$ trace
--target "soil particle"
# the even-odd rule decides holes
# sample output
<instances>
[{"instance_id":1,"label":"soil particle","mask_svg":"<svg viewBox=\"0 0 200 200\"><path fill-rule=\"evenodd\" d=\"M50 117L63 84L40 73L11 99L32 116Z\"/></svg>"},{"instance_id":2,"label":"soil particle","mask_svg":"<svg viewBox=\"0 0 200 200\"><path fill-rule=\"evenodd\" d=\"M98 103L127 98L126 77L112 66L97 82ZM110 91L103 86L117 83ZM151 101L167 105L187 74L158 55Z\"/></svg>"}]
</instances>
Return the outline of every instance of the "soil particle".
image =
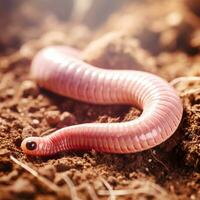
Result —
<instances>
[{"instance_id":1,"label":"soil particle","mask_svg":"<svg viewBox=\"0 0 200 200\"><path fill-rule=\"evenodd\" d=\"M21 83L23 84L20 85L19 92L22 97L27 98L28 96L32 96L35 97L39 94L39 90L35 82L28 80L25 81Z\"/></svg>"}]
</instances>

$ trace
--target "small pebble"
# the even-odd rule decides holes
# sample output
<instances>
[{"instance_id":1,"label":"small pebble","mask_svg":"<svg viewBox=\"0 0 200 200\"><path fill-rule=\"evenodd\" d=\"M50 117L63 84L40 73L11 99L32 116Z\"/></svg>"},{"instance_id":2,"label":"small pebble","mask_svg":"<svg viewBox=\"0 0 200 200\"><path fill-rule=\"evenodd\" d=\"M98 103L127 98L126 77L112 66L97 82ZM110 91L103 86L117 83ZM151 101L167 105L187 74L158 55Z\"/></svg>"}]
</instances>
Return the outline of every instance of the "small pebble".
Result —
<instances>
[{"instance_id":1,"label":"small pebble","mask_svg":"<svg viewBox=\"0 0 200 200\"><path fill-rule=\"evenodd\" d=\"M58 111L47 111L45 114L47 123L52 126L54 126L58 124L60 120L60 112Z\"/></svg>"},{"instance_id":2,"label":"small pebble","mask_svg":"<svg viewBox=\"0 0 200 200\"><path fill-rule=\"evenodd\" d=\"M190 197L191 200L196 200L197 199L193 193Z\"/></svg>"},{"instance_id":3,"label":"small pebble","mask_svg":"<svg viewBox=\"0 0 200 200\"><path fill-rule=\"evenodd\" d=\"M70 126L71 125L76 124L76 119L74 115L68 112L63 112L60 117L60 122L58 123L58 127L61 128L66 126Z\"/></svg>"},{"instance_id":4,"label":"small pebble","mask_svg":"<svg viewBox=\"0 0 200 200\"><path fill-rule=\"evenodd\" d=\"M14 89L10 89L6 90L6 95L7 97L11 97L14 96L15 92Z\"/></svg>"},{"instance_id":5,"label":"small pebble","mask_svg":"<svg viewBox=\"0 0 200 200\"><path fill-rule=\"evenodd\" d=\"M27 80L23 82L22 83L20 87L20 93L22 97L26 97L31 96L35 97L39 94L39 90L37 84L35 82L28 80Z\"/></svg>"},{"instance_id":6,"label":"small pebble","mask_svg":"<svg viewBox=\"0 0 200 200\"><path fill-rule=\"evenodd\" d=\"M146 167L145 170L147 172L149 172L149 168Z\"/></svg>"},{"instance_id":7,"label":"small pebble","mask_svg":"<svg viewBox=\"0 0 200 200\"><path fill-rule=\"evenodd\" d=\"M40 123L39 120L35 119L32 120L32 125L34 128L38 127L39 123Z\"/></svg>"}]
</instances>

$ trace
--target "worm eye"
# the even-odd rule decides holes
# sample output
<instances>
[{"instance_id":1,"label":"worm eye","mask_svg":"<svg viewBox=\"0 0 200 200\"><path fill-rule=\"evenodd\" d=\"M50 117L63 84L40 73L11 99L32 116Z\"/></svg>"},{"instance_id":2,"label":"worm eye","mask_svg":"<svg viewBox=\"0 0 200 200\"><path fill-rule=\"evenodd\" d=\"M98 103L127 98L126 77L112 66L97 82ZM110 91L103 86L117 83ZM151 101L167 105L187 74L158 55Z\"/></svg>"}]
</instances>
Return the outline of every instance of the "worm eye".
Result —
<instances>
[{"instance_id":1,"label":"worm eye","mask_svg":"<svg viewBox=\"0 0 200 200\"><path fill-rule=\"evenodd\" d=\"M36 142L32 141L28 141L26 144L26 148L29 150L35 150L37 146Z\"/></svg>"}]
</instances>

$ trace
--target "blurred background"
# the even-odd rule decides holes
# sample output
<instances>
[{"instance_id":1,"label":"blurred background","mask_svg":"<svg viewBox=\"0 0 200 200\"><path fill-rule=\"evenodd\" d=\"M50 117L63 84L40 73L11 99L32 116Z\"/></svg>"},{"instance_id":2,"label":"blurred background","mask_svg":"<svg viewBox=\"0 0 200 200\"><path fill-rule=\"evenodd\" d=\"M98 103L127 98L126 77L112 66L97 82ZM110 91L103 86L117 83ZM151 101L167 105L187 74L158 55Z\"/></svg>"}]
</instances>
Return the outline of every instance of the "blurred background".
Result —
<instances>
[{"instance_id":1,"label":"blurred background","mask_svg":"<svg viewBox=\"0 0 200 200\"><path fill-rule=\"evenodd\" d=\"M20 43L18 35L16 33L24 35L24 40L36 37L37 33L41 33L48 30L53 29L57 29L54 27L61 25L63 22L63 26L69 26L68 22L76 24L82 24L86 26L90 29L94 29L104 23L111 13L125 5L127 1L115 0L109 0L111 1L103 0L60 0L56 1L52 0L31 0L27 1L23 0L18 1L12 0L0 0L0 28L4 30L0 34L0 50L3 51L6 42L11 34L15 34L15 37L11 37L15 45L10 45L19 47ZM8 43L7 45L7 51L8 49Z\"/></svg>"},{"instance_id":2,"label":"blurred background","mask_svg":"<svg viewBox=\"0 0 200 200\"><path fill-rule=\"evenodd\" d=\"M38 12L42 12L46 14L55 15L59 19L64 21L71 20L79 20L83 23L91 27L94 27L99 25L102 24L111 13L122 6L123 5L125 5L128 0L123 1L119 0L112 0L108 1L104 0L60 0L56 1L50 0L31 0L27 2L22 0L18 1L12 0L1 0L1 4L0 6L1 12L12 12L24 4L24 7L21 9L24 9L24 12L31 12L31 9L34 10L38 10ZM30 6L31 8L27 8Z\"/></svg>"},{"instance_id":3,"label":"blurred background","mask_svg":"<svg viewBox=\"0 0 200 200\"><path fill-rule=\"evenodd\" d=\"M120 43L118 39L123 36L109 36L101 40L97 41L97 45L105 43L104 47L96 47L96 44L88 46L95 46L95 54L98 49L103 48L108 53L105 46L109 44L109 51L119 56L115 50L120 48L130 52L141 52L133 59L138 60L136 64L143 65L140 63L147 59L148 61L145 65L154 66L161 69L164 64L164 73L166 79L171 79L175 76L179 76L184 75L183 68L187 69L190 62L190 57L198 55L200 47L200 0L181 0L177 1L171 0L83 0L31 0L27 1L23 0L18 1L12 0L0 0L0 27L2 31L0 33L0 52L2 56L10 55L20 49L21 55L28 56L33 56L36 51L45 46L53 44L65 44L83 50L93 41L102 37L112 32L119 32L129 37L121 40L121 44L116 46L114 52L110 46ZM87 55L94 51L93 47L83 55L85 60L98 66L106 65L109 68L115 68L116 62L119 62L122 68L126 68L123 63L127 62L127 58L121 62L117 58L113 65L107 61L100 63L96 62ZM166 64L174 67L172 63L176 65L174 74L167 75L169 67ZM169 52L174 52L174 54L168 55ZM156 56L152 60L152 56ZM128 63L131 63L129 58Z\"/></svg>"},{"instance_id":4,"label":"blurred background","mask_svg":"<svg viewBox=\"0 0 200 200\"><path fill-rule=\"evenodd\" d=\"M149 42L149 37L154 37L155 41L160 31L164 32L161 37L162 42L169 46L176 46L171 41L175 35L177 28L182 32L178 40L181 40L184 35L193 30L194 26L199 26L200 4L200 0L180 0L176 1L170 0L166 1L156 0L94 0L60 0L56 1L52 0L31 0L27 1L23 0L0 0L0 27L3 31L0 34L0 50L3 51L5 42L6 42L10 34L15 33L16 36L12 39L15 44L14 46L19 47L20 43L16 31L20 34L24 34L24 40L36 37L36 32L39 33L52 29L57 25L70 26L66 23L82 24L92 31L96 30L103 25L105 26L107 22L111 22L106 27L108 31L116 29L120 29L126 32L130 30L139 32L141 27L145 27L145 31L140 36L147 47ZM192 41L194 47L198 46L193 42L199 41L199 37L195 31L193 41ZM196 53L196 48L187 49L191 53ZM115 16L115 20L110 20L110 18L113 13L119 16ZM179 46L185 46L180 41L176 41L179 42ZM161 50L155 49L155 52ZM170 45L165 43L171 43Z\"/></svg>"}]
</instances>

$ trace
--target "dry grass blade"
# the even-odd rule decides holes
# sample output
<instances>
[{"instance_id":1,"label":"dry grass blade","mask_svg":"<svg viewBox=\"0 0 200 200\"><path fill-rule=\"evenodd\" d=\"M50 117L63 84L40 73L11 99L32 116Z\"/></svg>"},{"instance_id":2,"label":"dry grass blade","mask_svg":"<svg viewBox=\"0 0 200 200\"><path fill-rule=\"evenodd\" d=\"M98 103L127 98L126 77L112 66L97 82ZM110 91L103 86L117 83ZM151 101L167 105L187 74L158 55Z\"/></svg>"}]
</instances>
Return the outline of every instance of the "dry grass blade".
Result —
<instances>
[{"instance_id":1,"label":"dry grass blade","mask_svg":"<svg viewBox=\"0 0 200 200\"><path fill-rule=\"evenodd\" d=\"M138 194L149 194L153 196L159 197L159 195L164 196L168 196L166 191L158 185L149 181L143 180L144 181L140 180L136 180L138 181L135 181L135 187L137 187L137 189L136 189Z\"/></svg>"},{"instance_id":2,"label":"dry grass blade","mask_svg":"<svg viewBox=\"0 0 200 200\"><path fill-rule=\"evenodd\" d=\"M125 189L123 190L113 190L113 194L116 196L125 196L133 193L133 189ZM98 195L105 196L110 195L110 192L107 190L99 190L98 193Z\"/></svg>"},{"instance_id":3,"label":"dry grass blade","mask_svg":"<svg viewBox=\"0 0 200 200\"><path fill-rule=\"evenodd\" d=\"M84 188L88 190L87 191L90 196L92 200L96 200L100 199L98 198L94 189L88 182L85 182L76 188L79 190L80 190Z\"/></svg>"},{"instance_id":4,"label":"dry grass blade","mask_svg":"<svg viewBox=\"0 0 200 200\"><path fill-rule=\"evenodd\" d=\"M104 178L100 178L103 183L108 190L108 192L107 190L109 197L110 195L109 200L115 200L116 198L116 197L113 191L112 187Z\"/></svg>"},{"instance_id":5,"label":"dry grass blade","mask_svg":"<svg viewBox=\"0 0 200 200\"><path fill-rule=\"evenodd\" d=\"M68 176L67 174L61 174L60 177L65 181L69 188L71 197L72 200L80 200L80 198L79 198L77 193L76 188L72 181Z\"/></svg>"},{"instance_id":6,"label":"dry grass blade","mask_svg":"<svg viewBox=\"0 0 200 200\"><path fill-rule=\"evenodd\" d=\"M132 195L135 197L137 197L143 195L150 195L156 198L157 199L169 199L169 197L166 191L156 184L148 181L142 180L134 180L131 185L131 189L112 190L113 194L113 195L117 196L121 196ZM100 190L97 194L103 196L110 195L110 192L106 190Z\"/></svg>"},{"instance_id":7,"label":"dry grass blade","mask_svg":"<svg viewBox=\"0 0 200 200\"><path fill-rule=\"evenodd\" d=\"M31 168L27 165L18 160L14 157L11 154L10 158L13 162L20 166L31 174L35 177L41 182L48 187L48 188L57 193L60 191L60 188L52 182L44 177L39 175L39 173L33 169Z\"/></svg>"},{"instance_id":8,"label":"dry grass blade","mask_svg":"<svg viewBox=\"0 0 200 200\"><path fill-rule=\"evenodd\" d=\"M200 81L200 77L196 76L187 76L183 77L179 77L174 79L170 82L170 85L174 86L181 82L187 82L196 81Z\"/></svg>"}]
</instances>

